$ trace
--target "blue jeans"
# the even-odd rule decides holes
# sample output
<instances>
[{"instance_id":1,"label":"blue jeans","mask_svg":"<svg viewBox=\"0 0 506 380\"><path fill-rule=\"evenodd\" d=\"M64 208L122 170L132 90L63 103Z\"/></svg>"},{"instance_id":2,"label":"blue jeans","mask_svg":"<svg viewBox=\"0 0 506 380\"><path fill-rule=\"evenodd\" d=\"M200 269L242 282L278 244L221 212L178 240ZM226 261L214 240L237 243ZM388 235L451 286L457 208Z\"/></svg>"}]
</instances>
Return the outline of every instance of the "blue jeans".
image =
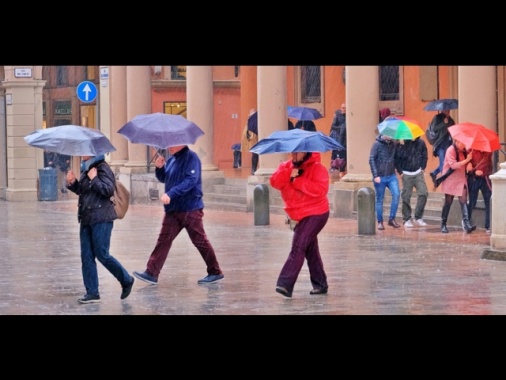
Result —
<instances>
[{"instance_id":1,"label":"blue jeans","mask_svg":"<svg viewBox=\"0 0 506 380\"><path fill-rule=\"evenodd\" d=\"M472 213L476 205L478 198L480 190L481 191L483 198L485 206L485 228L488 229L490 228L490 204L492 192L487 183L487 180L483 176L469 175L468 180L468 216L471 221Z\"/></svg>"},{"instance_id":2,"label":"blue jeans","mask_svg":"<svg viewBox=\"0 0 506 380\"><path fill-rule=\"evenodd\" d=\"M443 166L447 147L441 147L442 143L435 152L439 160L439 166L431 172L434 176L436 176L443 171Z\"/></svg>"},{"instance_id":3,"label":"blue jeans","mask_svg":"<svg viewBox=\"0 0 506 380\"><path fill-rule=\"evenodd\" d=\"M83 280L87 295L99 295L99 285L96 261L97 260L118 280L123 287L129 284L133 279L125 269L114 257L109 254L111 233L113 228L113 222L105 222L89 225L80 225L81 258Z\"/></svg>"},{"instance_id":4,"label":"blue jeans","mask_svg":"<svg viewBox=\"0 0 506 380\"><path fill-rule=\"evenodd\" d=\"M385 191L386 187L391 191L392 201L390 206L389 219L394 219L396 215L399 204L400 194L398 177L394 174L392 175L379 178L381 179L380 183L373 182L376 194L376 204L375 202L376 217L378 222L383 222L383 206Z\"/></svg>"}]
</instances>

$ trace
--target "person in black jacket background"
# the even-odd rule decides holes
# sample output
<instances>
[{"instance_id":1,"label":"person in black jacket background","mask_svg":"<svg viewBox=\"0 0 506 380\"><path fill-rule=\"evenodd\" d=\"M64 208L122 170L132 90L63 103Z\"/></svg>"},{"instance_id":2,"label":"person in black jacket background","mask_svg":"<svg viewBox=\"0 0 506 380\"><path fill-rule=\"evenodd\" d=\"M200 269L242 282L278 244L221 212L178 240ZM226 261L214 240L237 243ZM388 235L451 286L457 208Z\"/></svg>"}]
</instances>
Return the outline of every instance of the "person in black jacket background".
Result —
<instances>
[{"instance_id":1,"label":"person in black jacket background","mask_svg":"<svg viewBox=\"0 0 506 380\"><path fill-rule=\"evenodd\" d=\"M401 141L396 147L395 159L397 172L401 175L402 183L401 197L402 203L402 212L405 229L414 227L412 220L411 198L414 187L416 189L417 199L414 217L417 224L422 227L427 225L423 219L424 211L428 195L428 191L424 175L428 159L428 151L424 140L419 137L414 140L407 140Z\"/></svg>"},{"instance_id":2,"label":"person in black jacket background","mask_svg":"<svg viewBox=\"0 0 506 380\"><path fill-rule=\"evenodd\" d=\"M430 175L435 187L437 187L436 180L438 174L442 174L446 150L452 145L453 141L448 130L449 126L455 125L455 122L450 115L450 110L443 110L434 116L430 124L434 125L435 138L433 144L433 156L438 157L439 161L439 165L430 173Z\"/></svg>"},{"instance_id":3,"label":"person in black jacket background","mask_svg":"<svg viewBox=\"0 0 506 380\"><path fill-rule=\"evenodd\" d=\"M81 166L81 174L78 180L71 169L67 174L67 188L79 196L78 203L78 221L80 225L80 238L82 273L86 293L83 297L78 299L78 303L100 303L99 284L96 259L119 281L122 287L121 299L125 299L130 293L135 279L129 274L119 261L109 254L113 222L117 217L111 198L114 192L115 184L115 178L114 174L102 155L97 157L83 156Z\"/></svg>"},{"instance_id":4,"label":"person in black jacket background","mask_svg":"<svg viewBox=\"0 0 506 380\"><path fill-rule=\"evenodd\" d=\"M376 138L371 148L369 160L369 163L373 177L373 183L375 190L376 197L375 208L378 225L378 230L384 230L383 219L383 204L386 187L390 190L392 198L389 215L388 225L396 228L400 227L395 218L398 208L400 195L399 182L395 170L395 156L396 144L394 140L387 136L379 134Z\"/></svg>"}]
</instances>

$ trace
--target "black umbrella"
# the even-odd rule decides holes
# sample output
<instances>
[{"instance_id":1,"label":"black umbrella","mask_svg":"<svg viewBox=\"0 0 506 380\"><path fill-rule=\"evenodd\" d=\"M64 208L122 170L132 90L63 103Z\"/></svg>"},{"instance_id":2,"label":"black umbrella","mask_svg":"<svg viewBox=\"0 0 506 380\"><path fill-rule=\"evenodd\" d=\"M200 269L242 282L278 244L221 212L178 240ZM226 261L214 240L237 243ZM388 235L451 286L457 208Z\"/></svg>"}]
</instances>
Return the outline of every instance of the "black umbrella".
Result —
<instances>
[{"instance_id":1,"label":"black umbrella","mask_svg":"<svg viewBox=\"0 0 506 380\"><path fill-rule=\"evenodd\" d=\"M430 102L424 108L424 110L429 111L440 111L447 110L458 109L458 100L456 99L441 99Z\"/></svg>"}]
</instances>

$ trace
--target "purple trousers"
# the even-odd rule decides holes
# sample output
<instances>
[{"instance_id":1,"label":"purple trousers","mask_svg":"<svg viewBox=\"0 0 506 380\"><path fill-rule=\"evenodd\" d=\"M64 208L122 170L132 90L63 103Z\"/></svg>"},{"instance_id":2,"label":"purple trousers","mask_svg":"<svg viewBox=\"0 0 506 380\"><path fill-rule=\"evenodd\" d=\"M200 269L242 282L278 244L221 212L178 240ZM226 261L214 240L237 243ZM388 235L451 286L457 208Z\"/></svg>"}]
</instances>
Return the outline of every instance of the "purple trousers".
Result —
<instances>
[{"instance_id":1,"label":"purple trousers","mask_svg":"<svg viewBox=\"0 0 506 380\"><path fill-rule=\"evenodd\" d=\"M203 219L204 211L202 209L188 212L173 212L165 213L162 223L162 225L156 245L149 258L146 269L146 272L157 279L166 260L170 249L174 240L178 235L185 228L190 239L201 255L207 266L207 273L211 275L222 274L222 273L213 248L206 235L203 225Z\"/></svg>"},{"instance_id":2,"label":"purple trousers","mask_svg":"<svg viewBox=\"0 0 506 380\"><path fill-rule=\"evenodd\" d=\"M328 288L327 279L320 253L317 236L326 224L329 218L329 212L320 215L308 216L299 221L294 230L291 250L287 259L279 275L276 285L284 287L291 293L306 258L311 282L313 288Z\"/></svg>"}]
</instances>

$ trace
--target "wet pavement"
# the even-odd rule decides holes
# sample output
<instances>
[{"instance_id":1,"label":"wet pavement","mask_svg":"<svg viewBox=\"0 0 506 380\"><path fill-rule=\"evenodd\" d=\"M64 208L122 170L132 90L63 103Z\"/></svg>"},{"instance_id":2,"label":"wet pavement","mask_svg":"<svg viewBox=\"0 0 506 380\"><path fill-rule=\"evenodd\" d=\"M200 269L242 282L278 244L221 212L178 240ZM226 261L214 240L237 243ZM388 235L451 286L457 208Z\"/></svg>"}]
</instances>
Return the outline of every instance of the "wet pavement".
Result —
<instances>
[{"instance_id":1,"label":"wet pavement","mask_svg":"<svg viewBox=\"0 0 506 380\"><path fill-rule=\"evenodd\" d=\"M482 254L489 246L489 237L482 228L468 235L460 229L451 229L449 234L441 234L437 225L407 230L388 228L373 235L358 235L357 220L331 218L318 238L329 283L329 293L325 295L310 295L311 286L306 263L301 272L290 300L275 292L276 279L289 251L292 233L284 223L284 216L271 214L269 226L255 226L253 213L205 210L205 226L225 276L220 283L199 286L196 281L206 275L204 262L184 231L176 239L156 285L150 285L136 279L131 295L125 300L120 300L121 287L112 275L98 263L101 303L82 305L76 299L84 294L81 274L76 199L50 202L0 202L0 315L501 315L506 314L506 261L480 259ZM112 232L111 252L130 272L143 270L156 241L161 224L163 208L157 205L131 205L125 219L116 221Z\"/></svg>"}]
</instances>

